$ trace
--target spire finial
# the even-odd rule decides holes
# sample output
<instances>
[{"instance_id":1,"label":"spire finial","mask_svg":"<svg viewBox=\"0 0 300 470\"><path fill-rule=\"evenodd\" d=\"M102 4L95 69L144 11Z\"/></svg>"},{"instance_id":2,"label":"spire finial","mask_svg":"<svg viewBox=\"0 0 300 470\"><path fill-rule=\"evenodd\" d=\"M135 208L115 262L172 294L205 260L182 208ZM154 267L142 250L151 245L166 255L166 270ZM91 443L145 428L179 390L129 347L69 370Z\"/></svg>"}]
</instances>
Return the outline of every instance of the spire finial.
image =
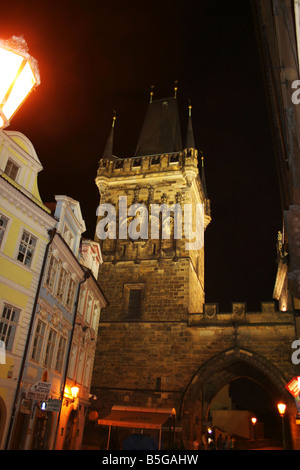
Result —
<instances>
[{"instance_id":1,"label":"spire finial","mask_svg":"<svg viewBox=\"0 0 300 470\"><path fill-rule=\"evenodd\" d=\"M178 81L177 79L174 83L174 98L177 98L178 85Z\"/></svg>"},{"instance_id":2,"label":"spire finial","mask_svg":"<svg viewBox=\"0 0 300 470\"><path fill-rule=\"evenodd\" d=\"M152 103L153 97L154 92L153 91L155 87L152 85L150 88L150 103Z\"/></svg>"},{"instance_id":3,"label":"spire finial","mask_svg":"<svg viewBox=\"0 0 300 470\"><path fill-rule=\"evenodd\" d=\"M115 125L116 117L116 110L113 110L113 116L112 127L116 126Z\"/></svg>"},{"instance_id":4,"label":"spire finial","mask_svg":"<svg viewBox=\"0 0 300 470\"><path fill-rule=\"evenodd\" d=\"M192 106L190 98L189 100L189 117L191 117L192 111Z\"/></svg>"}]
</instances>

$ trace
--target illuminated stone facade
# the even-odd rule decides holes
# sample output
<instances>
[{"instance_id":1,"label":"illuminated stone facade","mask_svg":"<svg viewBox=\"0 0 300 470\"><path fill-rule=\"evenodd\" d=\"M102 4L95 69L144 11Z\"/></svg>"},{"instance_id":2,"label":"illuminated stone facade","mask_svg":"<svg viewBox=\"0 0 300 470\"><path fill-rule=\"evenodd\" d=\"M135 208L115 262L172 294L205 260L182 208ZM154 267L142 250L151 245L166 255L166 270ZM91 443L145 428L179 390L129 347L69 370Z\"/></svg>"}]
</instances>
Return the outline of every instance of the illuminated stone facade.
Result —
<instances>
[{"instance_id":1,"label":"illuminated stone facade","mask_svg":"<svg viewBox=\"0 0 300 470\"><path fill-rule=\"evenodd\" d=\"M295 335L294 317L289 311L277 312L274 302L262 304L262 312L248 313L243 303L233 303L231 313L219 313L217 304L206 304L204 288L204 245L198 250L186 250L185 239L175 239L171 229L171 239L121 239L117 238L101 240L103 259L101 270L101 286L108 302L101 314L99 334L91 389L97 397L95 404L95 416L106 417L114 405L175 408L177 415L176 442L182 440L186 448L192 449L195 441L200 442L209 416L210 403L219 390L231 381L242 375L256 381L269 391L274 400L283 399L288 402L294 419L296 412L295 403L284 387L293 372L289 339ZM99 166L96 181L100 195L100 204L112 204L119 215L119 196L126 196L128 204L141 203L148 207L150 202L189 203L194 207L200 202L204 208L204 230L210 222L210 202L208 198L203 170L202 154L197 151L193 142L190 115L186 143L176 150L176 138L169 143L152 130L162 125L160 113L165 112L164 103L174 103L174 99L151 101L135 156L122 159L113 156L112 149L114 126ZM107 432L95 423L87 422L85 443L103 449ZM145 142L152 142L152 148L139 152ZM154 104L157 114L154 120L151 108ZM127 227L134 218L126 218ZM116 234L121 227L117 219ZM174 126L169 132L176 137Z\"/></svg>"}]
</instances>

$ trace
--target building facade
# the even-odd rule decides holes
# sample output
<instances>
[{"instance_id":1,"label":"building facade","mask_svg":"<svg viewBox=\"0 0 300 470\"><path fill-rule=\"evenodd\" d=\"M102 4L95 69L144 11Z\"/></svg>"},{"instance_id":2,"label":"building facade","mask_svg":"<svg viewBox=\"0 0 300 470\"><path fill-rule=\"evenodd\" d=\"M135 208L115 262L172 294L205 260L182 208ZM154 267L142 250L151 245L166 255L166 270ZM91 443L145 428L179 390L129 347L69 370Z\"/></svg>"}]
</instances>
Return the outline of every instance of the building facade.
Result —
<instances>
[{"instance_id":1,"label":"building facade","mask_svg":"<svg viewBox=\"0 0 300 470\"><path fill-rule=\"evenodd\" d=\"M260 312L247 312L245 304L233 302L231 312L219 313L217 304L205 304L204 275L204 233L210 221L210 203L207 193L202 154L195 148L190 107L187 122L186 140L182 143L176 97L153 101L151 97L135 155L130 158L118 158L113 155L113 139L115 120L95 178L100 196L96 234L102 246L103 263L100 272L102 288L109 304L101 314L99 338L93 372L92 391L98 397L94 405L100 419L86 440L97 448L105 448L108 430L115 427L115 448L121 448L126 432L110 413L112 409L139 407L150 410L168 409L176 411L176 444L182 442L186 449L192 449L206 431L213 399L222 388L241 375L255 381L270 393L270 401L282 400L287 404L291 446L299 449L299 437L295 419L297 411L294 399L287 391L286 385L296 371L291 359L290 341L295 335L295 323L292 311L277 310L275 302L264 302ZM175 209L170 214L151 212L152 204L164 208L181 208L183 229L179 237ZM192 229L190 233L183 223L188 207ZM200 240L199 244L189 244L191 233ZM145 232L145 220L157 230ZM196 215L199 206L202 210L199 226ZM169 236L163 236L165 226L170 229Z\"/></svg>"},{"instance_id":2,"label":"building facade","mask_svg":"<svg viewBox=\"0 0 300 470\"><path fill-rule=\"evenodd\" d=\"M23 134L13 131L0 131L0 189L1 193L0 212L0 339L4 356L0 366L0 446L4 448L14 406L14 398L16 394L26 343L30 321L33 314L35 295L37 290L45 252L49 240L48 231L54 227L56 223L49 210L42 202L38 188L38 173L42 170L42 166L31 143Z\"/></svg>"},{"instance_id":3,"label":"building facade","mask_svg":"<svg viewBox=\"0 0 300 470\"><path fill-rule=\"evenodd\" d=\"M55 228L51 231L49 243L44 258L44 264L40 274L40 284L36 294L36 302L30 325L30 333L27 339L27 346L19 381L19 388L14 403L16 411L12 425L8 448L41 450L46 449L80 449L86 410L89 404L91 374L101 306L105 305L104 299L93 273L97 274L101 257L98 244L87 240L83 243L85 255L81 262L81 236L85 229L85 225L78 202L66 196L56 196L56 203L48 206L52 208L56 224Z\"/></svg>"}]
</instances>

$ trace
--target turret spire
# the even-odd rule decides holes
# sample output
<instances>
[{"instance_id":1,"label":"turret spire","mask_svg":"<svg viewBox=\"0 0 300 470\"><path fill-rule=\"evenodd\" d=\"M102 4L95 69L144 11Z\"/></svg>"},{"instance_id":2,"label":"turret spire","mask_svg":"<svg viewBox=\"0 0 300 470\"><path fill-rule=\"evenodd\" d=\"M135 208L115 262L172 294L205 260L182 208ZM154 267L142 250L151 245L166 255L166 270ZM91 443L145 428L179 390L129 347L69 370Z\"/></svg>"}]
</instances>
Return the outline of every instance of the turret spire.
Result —
<instances>
[{"instance_id":1,"label":"turret spire","mask_svg":"<svg viewBox=\"0 0 300 470\"><path fill-rule=\"evenodd\" d=\"M116 114L114 110L112 125L109 136L102 158L108 160L113 160L113 145L114 129L116 118Z\"/></svg>"},{"instance_id":2,"label":"turret spire","mask_svg":"<svg viewBox=\"0 0 300 470\"><path fill-rule=\"evenodd\" d=\"M204 193L205 198L207 198L207 192L206 181L204 167L204 157L202 152L200 152L201 154L201 163L202 167L201 176L201 180Z\"/></svg>"},{"instance_id":3,"label":"turret spire","mask_svg":"<svg viewBox=\"0 0 300 470\"><path fill-rule=\"evenodd\" d=\"M192 106L190 100L189 101L189 112L188 123L186 139L186 143L185 147L188 148L195 148L195 144L193 131L192 120Z\"/></svg>"}]
</instances>

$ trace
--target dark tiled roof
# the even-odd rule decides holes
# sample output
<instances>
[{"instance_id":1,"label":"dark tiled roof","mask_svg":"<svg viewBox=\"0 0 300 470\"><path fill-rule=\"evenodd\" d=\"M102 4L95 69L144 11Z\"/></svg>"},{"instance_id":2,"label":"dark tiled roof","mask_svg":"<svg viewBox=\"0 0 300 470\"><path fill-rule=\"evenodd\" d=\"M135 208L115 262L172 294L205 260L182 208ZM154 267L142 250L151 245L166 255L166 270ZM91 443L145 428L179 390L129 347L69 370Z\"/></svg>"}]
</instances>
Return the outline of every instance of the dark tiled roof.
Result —
<instances>
[{"instance_id":1,"label":"dark tiled roof","mask_svg":"<svg viewBox=\"0 0 300 470\"><path fill-rule=\"evenodd\" d=\"M182 151L182 142L177 102L176 98L172 97L152 101L149 105L136 150L135 156L142 156Z\"/></svg>"}]
</instances>

